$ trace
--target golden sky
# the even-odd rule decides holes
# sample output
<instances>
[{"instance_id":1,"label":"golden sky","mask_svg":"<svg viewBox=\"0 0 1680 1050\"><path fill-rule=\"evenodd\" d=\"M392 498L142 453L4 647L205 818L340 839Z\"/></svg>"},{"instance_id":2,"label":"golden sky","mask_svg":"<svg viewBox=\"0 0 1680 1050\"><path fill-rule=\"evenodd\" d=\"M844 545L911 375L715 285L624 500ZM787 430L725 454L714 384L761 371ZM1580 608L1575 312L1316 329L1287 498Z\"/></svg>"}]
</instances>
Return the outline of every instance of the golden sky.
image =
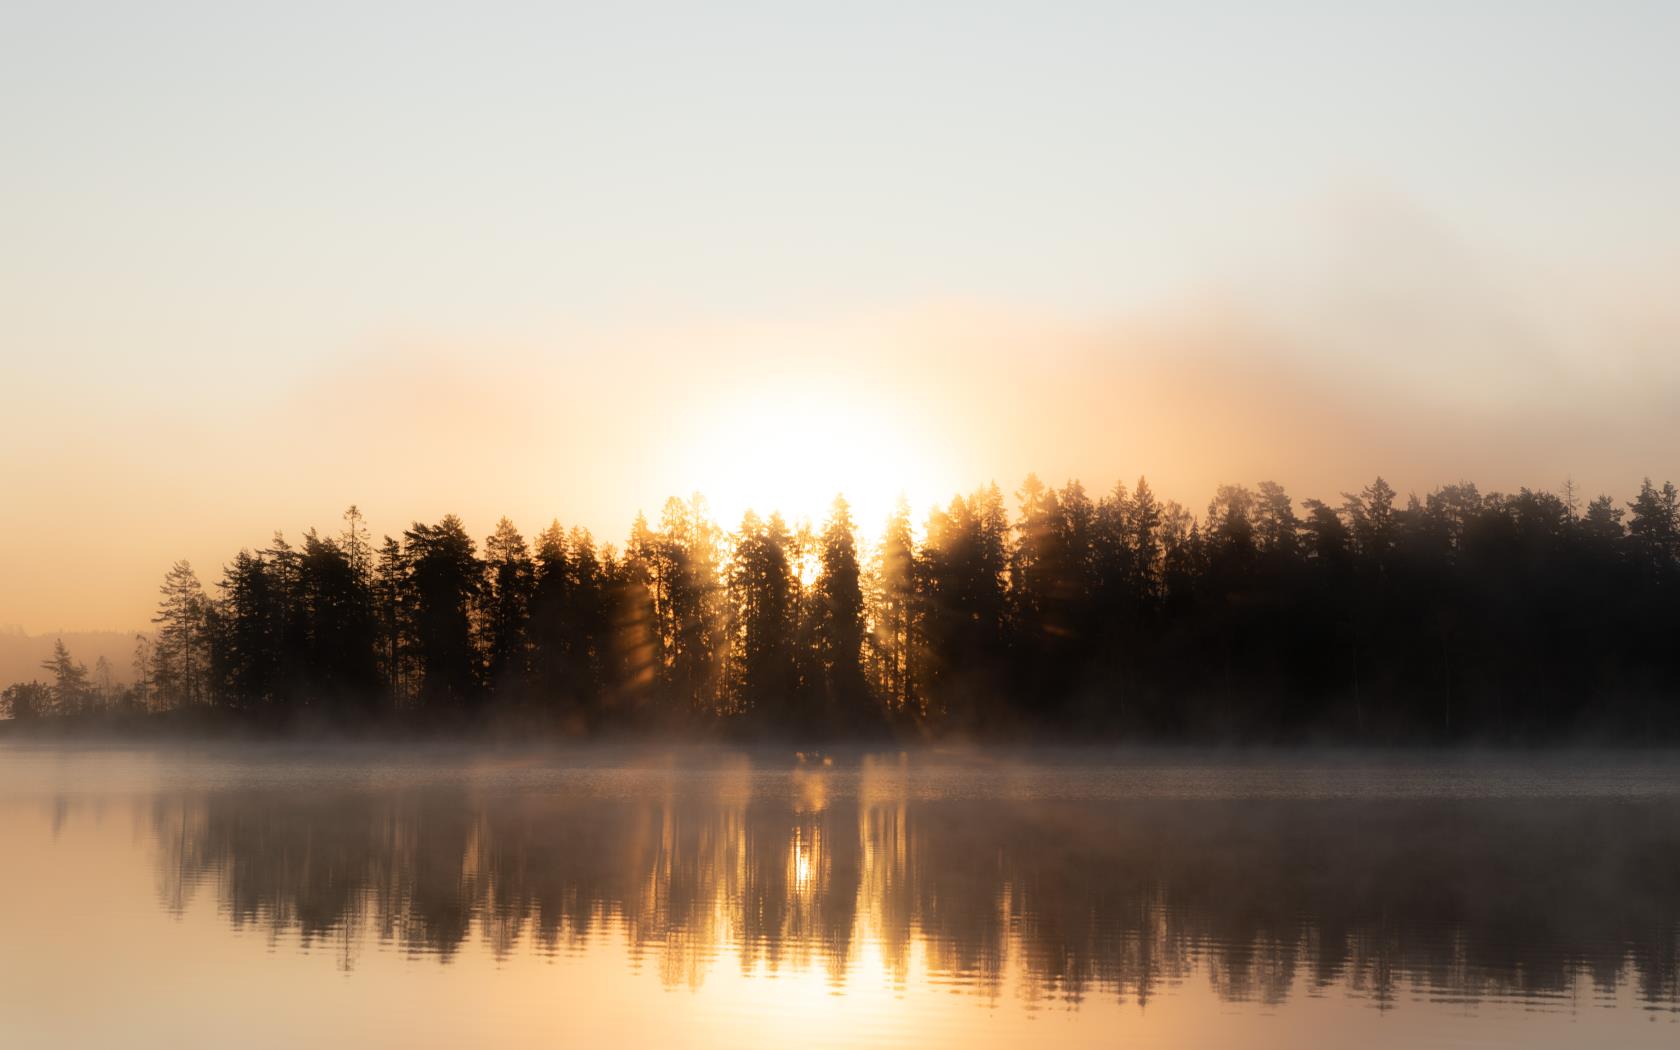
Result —
<instances>
[{"instance_id":1,"label":"golden sky","mask_svg":"<svg viewBox=\"0 0 1680 1050\"><path fill-rule=\"evenodd\" d=\"M456 511L481 538L506 513L530 536L553 516L619 544L638 508L655 518L666 495L704 492L719 523L732 528L747 507L820 519L834 493L845 492L865 533L876 531L900 492L910 499L918 521L932 504L995 479L1011 493L1028 471L1100 490L1147 473L1157 492L1200 510L1218 482L1281 479L1296 497L1335 498L1381 472L1405 493L1468 478L1488 489L1559 485L1568 476L1589 490L1629 495L1639 476L1678 461L1672 378L1650 363L1477 365L1430 358L1358 362L1285 343L1279 333L1214 306L1145 324L1071 325L954 308L863 320L556 337L553 344L458 346L390 341L301 374L248 385L221 382L171 405L105 388L97 406L80 403L97 376L68 398L40 397L8 415L17 432L0 478L16 509L0 527L0 621L40 630L143 626L171 559L189 557L208 583L239 547L264 545L274 529L337 531L344 506L359 503L377 535Z\"/></svg>"},{"instance_id":2,"label":"golden sky","mask_svg":"<svg viewBox=\"0 0 1680 1050\"><path fill-rule=\"evenodd\" d=\"M209 583L236 550L314 525L329 531L354 501L379 533L456 511L480 537L505 513L529 533L556 516L619 542L635 512L698 488L730 528L747 506L817 516L840 489L872 530L901 490L917 508L994 479L1011 492L1029 470L1101 489L1146 472L1159 492L1200 510L1219 481L1281 480L1297 495L1331 499L1381 472L1403 492L1467 478L1488 489L1577 483L1626 497L1642 474L1678 474L1680 207L1674 7L1498 4L1443 11L1211 5L1194 13L1037 4L804 11L684 5L603 11L294 8L268 19L221 5L67 5L25 5L0 34L0 122L9 129L0 205L0 619L33 630L144 626L168 563L187 556Z\"/></svg>"}]
</instances>

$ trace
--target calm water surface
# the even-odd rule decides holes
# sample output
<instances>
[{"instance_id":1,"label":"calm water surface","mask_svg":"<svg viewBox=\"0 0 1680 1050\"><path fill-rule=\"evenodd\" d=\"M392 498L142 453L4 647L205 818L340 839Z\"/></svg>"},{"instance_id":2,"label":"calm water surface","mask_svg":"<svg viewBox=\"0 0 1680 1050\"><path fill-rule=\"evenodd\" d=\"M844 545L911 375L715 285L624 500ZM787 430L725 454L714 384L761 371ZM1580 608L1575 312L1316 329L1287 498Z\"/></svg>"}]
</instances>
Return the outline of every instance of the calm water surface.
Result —
<instances>
[{"instance_id":1,"label":"calm water surface","mask_svg":"<svg viewBox=\"0 0 1680 1050\"><path fill-rule=\"evenodd\" d=\"M1074 756L889 755L799 766L779 756L581 752L491 759L444 751L0 747L0 1047L1037 1046L1664 1046L1680 1042L1680 757L1666 755L1427 756L1114 754Z\"/></svg>"}]
</instances>

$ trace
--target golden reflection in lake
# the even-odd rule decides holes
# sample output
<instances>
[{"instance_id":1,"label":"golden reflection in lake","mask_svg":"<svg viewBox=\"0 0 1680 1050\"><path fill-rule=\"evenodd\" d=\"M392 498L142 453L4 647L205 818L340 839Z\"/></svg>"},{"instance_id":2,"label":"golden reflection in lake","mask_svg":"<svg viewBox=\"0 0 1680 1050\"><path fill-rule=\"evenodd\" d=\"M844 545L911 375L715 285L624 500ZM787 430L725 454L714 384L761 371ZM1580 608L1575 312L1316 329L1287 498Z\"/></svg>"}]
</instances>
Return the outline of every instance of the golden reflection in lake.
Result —
<instances>
[{"instance_id":1,"label":"golden reflection in lake","mask_svg":"<svg viewBox=\"0 0 1680 1050\"><path fill-rule=\"evenodd\" d=\"M376 756L0 754L0 839L8 845L0 876L0 1046L854 1046L1162 1045L1167 1046L1673 1045L1680 1036L1680 780L1666 767L1461 770L1435 767L1291 769L1146 764L1123 775L1033 763L937 765L895 756L815 769L725 756L626 763L391 761Z\"/></svg>"}]
</instances>

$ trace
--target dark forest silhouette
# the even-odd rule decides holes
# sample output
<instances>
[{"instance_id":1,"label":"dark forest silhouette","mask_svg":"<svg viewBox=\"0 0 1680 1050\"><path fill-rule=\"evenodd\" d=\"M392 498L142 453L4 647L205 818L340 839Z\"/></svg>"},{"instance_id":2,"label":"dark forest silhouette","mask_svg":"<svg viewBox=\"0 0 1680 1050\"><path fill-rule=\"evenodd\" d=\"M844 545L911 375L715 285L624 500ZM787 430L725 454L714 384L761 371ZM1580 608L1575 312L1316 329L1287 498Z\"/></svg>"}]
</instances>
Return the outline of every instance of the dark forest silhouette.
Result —
<instances>
[{"instance_id":1,"label":"dark forest silhouette","mask_svg":"<svg viewBox=\"0 0 1680 1050\"><path fill-rule=\"evenodd\" d=\"M133 687L96 689L62 646L47 665L52 681L15 685L4 693L16 717L120 707L138 711L223 710L266 723L471 725L495 723L576 733L646 729L794 736L1079 734L1256 740L1327 738L1367 742L1552 739L1582 733L1640 739L1680 736L1680 495L1647 481L1625 509L1604 495L1582 505L1572 489L1488 495L1462 483L1402 502L1381 478L1335 505L1290 499L1277 483L1221 487L1201 518L1155 497L1145 479L1093 500L1076 480L1056 490L1029 476L1012 518L995 483L930 514L918 539L902 502L872 550L861 550L843 498L817 529L749 512L731 534L711 521L702 497L668 500L657 525L638 515L622 550L554 522L529 541L505 518L480 547L453 515L374 543L354 506L340 534L240 551L208 592L184 561L163 582L155 636L140 639Z\"/></svg>"}]
</instances>

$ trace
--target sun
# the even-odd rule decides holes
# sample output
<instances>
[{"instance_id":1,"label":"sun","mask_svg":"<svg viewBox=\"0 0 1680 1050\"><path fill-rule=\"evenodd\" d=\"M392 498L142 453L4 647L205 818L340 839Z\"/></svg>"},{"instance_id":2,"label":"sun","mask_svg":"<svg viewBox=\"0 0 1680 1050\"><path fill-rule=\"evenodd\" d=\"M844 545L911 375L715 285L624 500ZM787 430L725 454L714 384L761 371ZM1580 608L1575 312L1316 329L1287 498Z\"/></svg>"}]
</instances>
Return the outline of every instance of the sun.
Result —
<instances>
[{"instance_id":1,"label":"sun","mask_svg":"<svg viewBox=\"0 0 1680 1050\"><path fill-rule=\"evenodd\" d=\"M684 448L685 476L693 477L719 525L732 530L749 508L763 515L779 511L792 525L804 520L820 527L837 495L845 496L860 533L877 536L901 494L909 501L914 516L937 498L939 485L933 445L899 406L844 388L811 383L767 385L751 394L725 400L698 422Z\"/></svg>"}]
</instances>

